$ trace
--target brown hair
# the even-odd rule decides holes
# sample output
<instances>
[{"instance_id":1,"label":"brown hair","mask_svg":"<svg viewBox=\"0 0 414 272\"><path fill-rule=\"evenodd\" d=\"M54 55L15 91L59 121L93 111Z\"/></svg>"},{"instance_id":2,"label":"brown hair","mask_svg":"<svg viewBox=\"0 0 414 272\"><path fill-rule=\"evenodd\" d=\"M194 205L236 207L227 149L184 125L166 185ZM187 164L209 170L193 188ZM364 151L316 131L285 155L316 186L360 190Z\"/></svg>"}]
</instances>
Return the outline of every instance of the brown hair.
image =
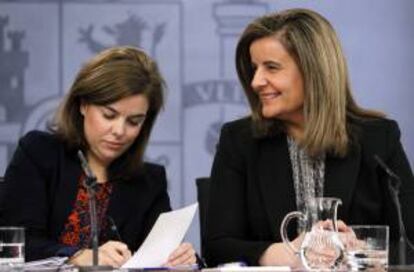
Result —
<instances>
[{"instance_id":1,"label":"brown hair","mask_svg":"<svg viewBox=\"0 0 414 272\"><path fill-rule=\"evenodd\" d=\"M149 107L139 135L129 149L112 163L108 170L109 179L116 179L135 176L139 173L139 168L142 162L144 152L153 126L157 116L164 104L164 81L155 62L142 50L132 47L114 47L101 52L88 61L81 69L77 75L75 80L64 100L61 104L50 128L56 134L72 149L88 150L88 144L84 135L83 122L83 117L80 111L80 103L99 105L107 105L129 96L139 94L143 95L148 99Z\"/></svg>"},{"instance_id":2,"label":"brown hair","mask_svg":"<svg viewBox=\"0 0 414 272\"><path fill-rule=\"evenodd\" d=\"M236 51L236 66L239 78L243 87L252 111L253 128L256 136L267 136L283 128L283 122L276 120L267 119L262 116L260 100L251 87L254 71L251 64L250 49L251 43L258 39L271 36L280 41L296 62L303 76L305 97L304 106L305 130L300 145L306 149L311 156L329 152L342 157L347 153L350 140L349 118L380 118L384 114L377 112L360 108L352 97L346 61L341 46L334 29L326 19L316 12L305 9L291 9L263 16L256 19L246 27L238 43Z\"/></svg>"}]
</instances>

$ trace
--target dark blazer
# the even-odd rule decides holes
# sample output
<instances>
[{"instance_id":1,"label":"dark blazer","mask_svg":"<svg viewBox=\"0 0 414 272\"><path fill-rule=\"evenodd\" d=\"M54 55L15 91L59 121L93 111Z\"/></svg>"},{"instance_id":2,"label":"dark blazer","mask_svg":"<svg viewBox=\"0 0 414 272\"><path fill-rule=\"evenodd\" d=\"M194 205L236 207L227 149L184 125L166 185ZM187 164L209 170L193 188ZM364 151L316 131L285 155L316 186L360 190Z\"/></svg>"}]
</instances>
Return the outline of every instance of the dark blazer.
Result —
<instances>
[{"instance_id":1,"label":"dark blazer","mask_svg":"<svg viewBox=\"0 0 414 272\"><path fill-rule=\"evenodd\" d=\"M20 140L15 153L6 171L5 177L4 196L0 203L0 225L24 226L26 230L26 261L59 255L72 254L76 251L57 243L68 216L72 210L76 198L78 181L82 171L76 151L68 151L63 144L53 135L43 132L35 131L29 133ZM122 241L126 243L131 251L135 251L142 243L160 213L171 210L167 189L165 170L162 166L146 163L143 167L142 175L136 180L114 182L107 213L112 218L119 231Z\"/></svg>"},{"instance_id":2,"label":"dark blazer","mask_svg":"<svg viewBox=\"0 0 414 272\"><path fill-rule=\"evenodd\" d=\"M212 168L209 207L207 219L207 240L206 257L209 265L237 261L245 261L252 265L257 265L259 258L272 243L281 241L279 228L284 217L289 212L296 210L295 195L291 165L286 136L283 132L275 136L259 139L252 136L251 119L246 118L223 125L217 151ZM399 140L400 136L398 125L394 121L382 119L374 121L353 121L352 126L356 138L347 157L339 158L327 155L324 189L324 196L339 197L343 203L338 210L338 218L343 220L348 224L383 224L390 225L391 238L395 239L399 236L395 208L390 199L385 173L379 167L373 157L377 153L401 178L402 184L400 197L406 226L410 237L414 237L414 178L408 161ZM292 223L289 232L291 238L296 236L295 227Z\"/></svg>"}]
</instances>

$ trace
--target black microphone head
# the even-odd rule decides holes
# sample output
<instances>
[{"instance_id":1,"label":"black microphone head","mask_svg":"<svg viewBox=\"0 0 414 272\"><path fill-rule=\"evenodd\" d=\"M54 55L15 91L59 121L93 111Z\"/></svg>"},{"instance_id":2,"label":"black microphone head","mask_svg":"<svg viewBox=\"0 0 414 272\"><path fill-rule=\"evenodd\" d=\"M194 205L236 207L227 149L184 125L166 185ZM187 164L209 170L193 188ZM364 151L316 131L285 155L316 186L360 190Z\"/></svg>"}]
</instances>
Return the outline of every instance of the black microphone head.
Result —
<instances>
[{"instance_id":1,"label":"black microphone head","mask_svg":"<svg viewBox=\"0 0 414 272\"><path fill-rule=\"evenodd\" d=\"M97 187L97 179L96 177L89 166L88 162L83 153L81 150L80 151L79 149L77 154L80 160L82 168L86 176L85 179L84 183L87 188L90 188L96 191Z\"/></svg>"},{"instance_id":2,"label":"black microphone head","mask_svg":"<svg viewBox=\"0 0 414 272\"><path fill-rule=\"evenodd\" d=\"M385 163L377 154L374 154L374 158L375 160L384 172L386 173L390 180L390 184L388 185L392 186L393 189L398 191L400 186L401 186L401 181L398 175L393 172Z\"/></svg>"}]
</instances>

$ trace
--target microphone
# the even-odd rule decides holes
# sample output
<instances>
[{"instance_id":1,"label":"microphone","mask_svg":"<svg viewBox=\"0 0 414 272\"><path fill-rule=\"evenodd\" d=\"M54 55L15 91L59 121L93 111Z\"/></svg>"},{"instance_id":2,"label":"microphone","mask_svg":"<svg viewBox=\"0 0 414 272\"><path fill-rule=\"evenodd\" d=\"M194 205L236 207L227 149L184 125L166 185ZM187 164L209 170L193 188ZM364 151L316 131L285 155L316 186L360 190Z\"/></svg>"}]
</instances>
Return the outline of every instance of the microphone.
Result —
<instances>
[{"instance_id":1,"label":"microphone","mask_svg":"<svg viewBox=\"0 0 414 272\"><path fill-rule=\"evenodd\" d=\"M99 240L99 231L97 221L96 203L96 199L97 179L90 167L82 151L80 149L77 154L81 162L81 165L86 176L85 181L85 185L87 189L88 198L90 215L91 235L92 244L93 260L93 265L91 266L80 267L80 271L111 271L113 267L109 266L99 266L98 254Z\"/></svg>"},{"instance_id":2,"label":"microphone","mask_svg":"<svg viewBox=\"0 0 414 272\"><path fill-rule=\"evenodd\" d=\"M376 155L375 153L374 158L381 167L383 169L390 179L390 181L389 186L391 187L390 189L394 190L398 193L399 193L399 189L401 185L401 181L398 175L393 172L378 155Z\"/></svg>"},{"instance_id":3,"label":"microphone","mask_svg":"<svg viewBox=\"0 0 414 272\"><path fill-rule=\"evenodd\" d=\"M97 189L96 188L97 183L97 179L96 177L89 166L89 165L82 151L80 150L78 150L78 158L80 159L82 168L86 176L85 183L84 183L87 188Z\"/></svg>"},{"instance_id":4,"label":"microphone","mask_svg":"<svg viewBox=\"0 0 414 272\"><path fill-rule=\"evenodd\" d=\"M414 247L410 241L407 236L402 214L401 204L399 198L399 190L401 185L401 181L400 177L391 170L379 156L375 154L374 157L375 160L381 168L386 174L388 178L388 187L393 203L395 206L397 214L399 231L399 235L400 235L398 243L399 255L398 254L399 261L398 259L400 265L406 265L406 245L408 244L411 249L414 249Z\"/></svg>"}]
</instances>

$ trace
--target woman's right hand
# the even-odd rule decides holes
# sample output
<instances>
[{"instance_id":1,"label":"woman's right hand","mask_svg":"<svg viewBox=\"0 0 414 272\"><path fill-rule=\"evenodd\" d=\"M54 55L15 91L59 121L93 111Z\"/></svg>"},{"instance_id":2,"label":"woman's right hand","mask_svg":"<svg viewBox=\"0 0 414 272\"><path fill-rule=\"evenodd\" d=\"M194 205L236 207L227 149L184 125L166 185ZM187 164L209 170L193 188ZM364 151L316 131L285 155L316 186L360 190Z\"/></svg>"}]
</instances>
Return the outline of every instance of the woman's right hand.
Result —
<instances>
[{"instance_id":1,"label":"woman's right hand","mask_svg":"<svg viewBox=\"0 0 414 272\"><path fill-rule=\"evenodd\" d=\"M98 255L99 265L108 265L116 268L120 267L131 257L131 253L126 244L118 241L109 241L104 244L98 248ZM70 258L70 263L79 266L91 266L93 259L93 253L91 249L81 249Z\"/></svg>"},{"instance_id":2,"label":"woman's right hand","mask_svg":"<svg viewBox=\"0 0 414 272\"><path fill-rule=\"evenodd\" d=\"M289 266L292 268L297 268L301 267L300 259L297 254L293 253L284 243L274 243L267 248L262 255L259 260L259 265L264 266L274 265L285 266ZM352 229L347 226L343 221L339 220L337 222L338 231L340 235L347 235L352 234ZM294 248L299 249L303 241L304 237L304 232L291 242ZM328 220L318 222L318 226L324 229L332 229L332 221ZM325 253L329 256L330 256L330 253Z\"/></svg>"}]
</instances>

